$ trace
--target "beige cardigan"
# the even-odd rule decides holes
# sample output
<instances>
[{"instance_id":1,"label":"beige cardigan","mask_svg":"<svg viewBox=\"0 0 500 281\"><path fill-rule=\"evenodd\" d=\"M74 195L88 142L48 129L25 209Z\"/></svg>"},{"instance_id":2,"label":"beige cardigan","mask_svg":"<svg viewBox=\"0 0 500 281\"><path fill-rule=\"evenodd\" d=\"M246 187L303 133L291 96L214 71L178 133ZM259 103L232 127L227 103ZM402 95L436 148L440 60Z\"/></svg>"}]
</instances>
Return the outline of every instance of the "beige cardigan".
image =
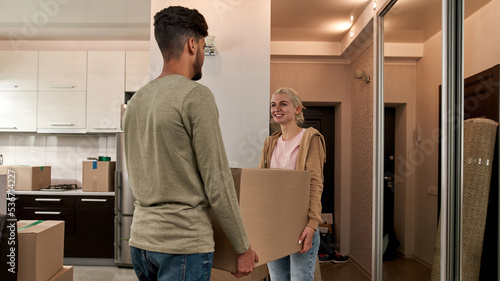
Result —
<instances>
[{"instance_id":1,"label":"beige cardigan","mask_svg":"<svg viewBox=\"0 0 500 281\"><path fill-rule=\"evenodd\" d=\"M311 127L305 131L300 144L297 157L296 170L307 170L311 172L310 194L309 219L307 225L315 229L317 229L319 223L321 223L321 213L322 209L321 202L321 197L323 189L323 166L326 161L326 147L324 137L315 129ZM279 131L270 136L265 140L261 158L259 168L270 168L270 160L277 141L281 135L281 131Z\"/></svg>"}]
</instances>

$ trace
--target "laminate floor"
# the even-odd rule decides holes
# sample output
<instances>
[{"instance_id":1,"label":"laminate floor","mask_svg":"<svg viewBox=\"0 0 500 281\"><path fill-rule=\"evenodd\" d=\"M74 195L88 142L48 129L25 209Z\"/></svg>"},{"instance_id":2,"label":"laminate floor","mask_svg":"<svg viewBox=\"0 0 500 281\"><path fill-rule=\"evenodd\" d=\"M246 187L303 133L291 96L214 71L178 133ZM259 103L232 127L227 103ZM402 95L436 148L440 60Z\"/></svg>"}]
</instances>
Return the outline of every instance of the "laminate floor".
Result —
<instances>
[{"instance_id":1,"label":"laminate floor","mask_svg":"<svg viewBox=\"0 0 500 281\"><path fill-rule=\"evenodd\" d=\"M401 258L388 262L384 262L383 267L383 281L423 281L430 280L430 269L412 259L406 259ZM74 281L137 281L134 270L129 268L120 268L113 266L74 266ZM321 268L323 281L369 281L370 279L351 262L341 264L335 264L331 263L325 264L321 264Z\"/></svg>"}]
</instances>

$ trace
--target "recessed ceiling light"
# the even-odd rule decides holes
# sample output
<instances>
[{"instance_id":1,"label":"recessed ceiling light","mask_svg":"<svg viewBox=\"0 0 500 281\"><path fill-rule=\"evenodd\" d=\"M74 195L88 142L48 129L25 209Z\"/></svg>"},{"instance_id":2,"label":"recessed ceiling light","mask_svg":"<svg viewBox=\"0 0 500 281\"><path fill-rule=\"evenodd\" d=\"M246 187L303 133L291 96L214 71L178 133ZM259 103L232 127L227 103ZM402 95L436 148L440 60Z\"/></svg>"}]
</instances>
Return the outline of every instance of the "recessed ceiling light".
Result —
<instances>
[{"instance_id":1,"label":"recessed ceiling light","mask_svg":"<svg viewBox=\"0 0 500 281\"><path fill-rule=\"evenodd\" d=\"M377 6L377 4L375 0L373 4L373 9L375 10Z\"/></svg>"},{"instance_id":2,"label":"recessed ceiling light","mask_svg":"<svg viewBox=\"0 0 500 281\"><path fill-rule=\"evenodd\" d=\"M351 31L350 36L352 39L354 34L354 33Z\"/></svg>"},{"instance_id":3,"label":"recessed ceiling light","mask_svg":"<svg viewBox=\"0 0 500 281\"><path fill-rule=\"evenodd\" d=\"M353 15L351 15L350 20L352 22L354 18Z\"/></svg>"},{"instance_id":4,"label":"recessed ceiling light","mask_svg":"<svg viewBox=\"0 0 500 281\"><path fill-rule=\"evenodd\" d=\"M346 21L342 21L338 22L333 22L326 26L327 29L336 32L344 32L349 30L352 26L352 22Z\"/></svg>"}]
</instances>

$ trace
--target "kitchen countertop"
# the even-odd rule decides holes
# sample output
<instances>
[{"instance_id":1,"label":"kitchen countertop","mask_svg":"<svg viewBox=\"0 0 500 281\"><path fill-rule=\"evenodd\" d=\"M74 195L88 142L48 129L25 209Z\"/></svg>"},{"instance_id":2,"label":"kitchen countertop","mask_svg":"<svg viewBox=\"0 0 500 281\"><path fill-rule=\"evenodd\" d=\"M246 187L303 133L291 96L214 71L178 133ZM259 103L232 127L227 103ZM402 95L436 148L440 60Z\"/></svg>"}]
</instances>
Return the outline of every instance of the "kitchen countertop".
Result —
<instances>
[{"instance_id":1,"label":"kitchen countertop","mask_svg":"<svg viewBox=\"0 0 500 281\"><path fill-rule=\"evenodd\" d=\"M63 195L68 196L115 196L115 192L114 191L110 192L83 192L82 189L75 189L77 190L57 191L14 191L15 194L20 195L37 195L52 196L56 195L59 196Z\"/></svg>"}]
</instances>

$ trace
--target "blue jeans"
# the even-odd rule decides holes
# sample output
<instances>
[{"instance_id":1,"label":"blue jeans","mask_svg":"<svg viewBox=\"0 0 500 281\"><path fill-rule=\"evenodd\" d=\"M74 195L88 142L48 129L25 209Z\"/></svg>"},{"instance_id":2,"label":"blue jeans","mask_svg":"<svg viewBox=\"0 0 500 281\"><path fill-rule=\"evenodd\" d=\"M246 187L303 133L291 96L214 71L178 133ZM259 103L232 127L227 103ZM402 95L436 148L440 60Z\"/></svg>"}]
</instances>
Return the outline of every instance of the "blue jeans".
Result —
<instances>
[{"instance_id":1,"label":"blue jeans","mask_svg":"<svg viewBox=\"0 0 500 281\"><path fill-rule=\"evenodd\" d=\"M210 279L213 259L213 253L187 254L168 254L144 250L130 246L132 263L136 274L140 281L209 281Z\"/></svg>"},{"instance_id":2,"label":"blue jeans","mask_svg":"<svg viewBox=\"0 0 500 281\"><path fill-rule=\"evenodd\" d=\"M319 234L319 229L317 229L314 234L312 242L312 248L307 252L302 254L296 253L268 263L268 267L272 281L314 281L314 272L318 250L319 250L320 239Z\"/></svg>"}]
</instances>

